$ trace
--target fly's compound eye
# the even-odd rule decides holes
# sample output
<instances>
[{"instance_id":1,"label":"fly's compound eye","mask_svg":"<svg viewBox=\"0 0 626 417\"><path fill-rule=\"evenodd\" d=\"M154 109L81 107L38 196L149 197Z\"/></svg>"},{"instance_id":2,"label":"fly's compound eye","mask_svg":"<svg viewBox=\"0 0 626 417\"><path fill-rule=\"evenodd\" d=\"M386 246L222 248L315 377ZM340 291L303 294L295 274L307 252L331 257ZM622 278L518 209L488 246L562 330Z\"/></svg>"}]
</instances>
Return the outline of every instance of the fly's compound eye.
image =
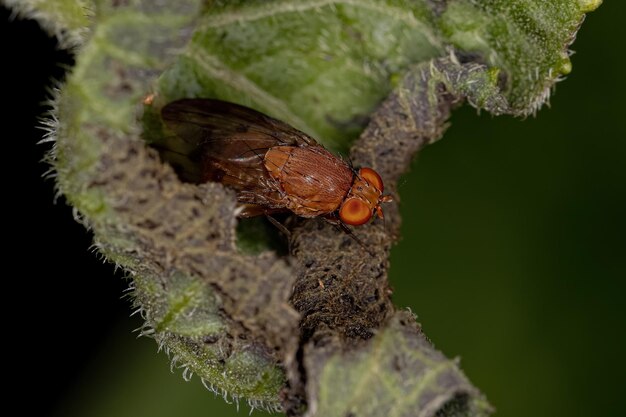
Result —
<instances>
[{"instance_id":1,"label":"fly's compound eye","mask_svg":"<svg viewBox=\"0 0 626 417\"><path fill-rule=\"evenodd\" d=\"M372 217L372 212L369 206L363 201L357 198L350 198L345 200L340 209L339 214L340 219L346 224L356 226L366 223Z\"/></svg>"},{"instance_id":2,"label":"fly's compound eye","mask_svg":"<svg viewBox=\"0 0 626 417\"><path fill-rule=\"evenodd\" d=\"M380 176L377 172L370 168L360 168L359 175L364 179L371 185L377 188L381 193L384 191L384 187L383 182Z\"/></svg>"}]
</instances>

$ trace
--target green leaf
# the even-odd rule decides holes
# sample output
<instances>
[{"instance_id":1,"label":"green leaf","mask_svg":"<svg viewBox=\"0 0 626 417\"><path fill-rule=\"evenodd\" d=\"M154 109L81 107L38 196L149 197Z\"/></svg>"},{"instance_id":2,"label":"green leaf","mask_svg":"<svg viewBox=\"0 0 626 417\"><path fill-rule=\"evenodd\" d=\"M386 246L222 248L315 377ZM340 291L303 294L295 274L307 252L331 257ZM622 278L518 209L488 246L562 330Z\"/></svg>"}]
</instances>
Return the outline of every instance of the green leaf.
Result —
<instances>
[{"instance_id":1,"label":"green leaf","mask_svg":"<svg viewBox=\"0 0 626 417\"><path fill-rule=\"evenodd\" d=\"M49 122L56 143L50 158L57 172L57 186L80 214L81 220L94 231L96 247L111 261L126 269L133 276L132 295L137 309L146 320L140 334L153 337L172 360L172 366L181 369L185 379L196 373L208 388L227 398L244 398L253 406L273 410L280 406L278 394L285 384L285 377L271 346L289 346L286 340L294 334L284 330L297 325L297 314L283 301L288 297L290 272L284 263L269 253L256 257L243 257L235 245L234 197L218 185L197 186L180 182L170 167L161 163L156 152L148 149L142 140L138 112L154 78L168 66L188 39L179 34L188 33L202 6L201 2L189 0L156 7L152 1L120 3L97 2L94 19L98 24L89 42L81 46L76 65L55 102L55 118ZM276 328L256 329L272 322ZM276 278L282 285L268 285ZM247 333L252 330L261 336L255 337ZM264 294L258 301L251 296Z\"/></svg>"},{"instance_id":2,"label":"green leaf","mask_svg":"<svg viewBox=\"0 0 626 417\"><path fill-rule=\"evenodd\" d=\"M14 10L15 13L20 16L37 20L42 27L52 35L56 36L63 47L68 48L77 46L81 44L85 41L93 12L93 2L89 0L2 0L6 5Z\"/></svg>"},{"instance_id":3,"label":"green leaf","mask_svg":"<svg viewBox=\"0 0 626 417\"><path fill-rule=\"evenodd\" d=\"M274 253L243 254L236 245L235 195L217 184L184 184L147 144L160 141L159 108L172 99L183 97L215 97L251 106L300 128L334 149L347 150L378 105L388 96L386 116L372 121L367 155L376 163L385 155L403 154L403 164L388 164L389 178L397 179L418 147L441 136L450 107L463 99L492 113L521 115L533 112L545 101L555 82L571 70L567 51L585 14L599 5L599 0L526 1L522 0L391 0L155 1L5 0L17 12L36 19L67 46L78 46L76 66L57 97L51 135L57 140L50 158L58 174L58 187L94 234L98 249L132 275L135 303L147 322L141 333L153 336L187 376L195 372L213 390L272 410L282 407L285 391L298 383L301 319L308 311L296 312L289 302L295 284L313 276L307 267L297 270ZM404 315L398 314L388 322L377 316L373 323L384 323L373 339L353 344L346 351L317 349L307 344L303 360L307 370L308 415L484 415L490 410L480 393L469 384L456 365L432 349ZM322 249L314 260L318 272L339 262ZM381 261L360 279L373 281L384 275L386 264ZM141 105L147 93L156 93L153 104ZM401 125L402 135L393 135Z\"/></svg>"},{"instance_id":4,"label":"green leaf","mask_svg":"<svg viewBox=\"0 0 626 417\"><path fill-rule=\"evenodd\" d=\"M427 60L442 54L443 44L433 24L434 14L427 2L317 1L254 1L228 2L210 9L201 20L192 41L172 69L164 73L159 84L159 92L164 95L166 102L181 97L216 97L253 107L293 125L319 139L329 146L345 149L361 130L367 117L392 88L394 78L401 76L412 63ZM188 75L193 73L193 82L188 82Z\"/></svg>"},{"instance_id":5,"label":"green leaf","mask_svg":"<svg viewBox=\"0 0 626 417\"><path fill-rule=\"evenodd\" d=\"M511 106L510 113L518 115L522 115L535 112L546 102L554 84L572 69L569 47L586 13L595 10L603 0L556 0L550 1L502 0L472 0L470 1L451 1L442 16L439 25L446 39L460 51L469 54L473 53L490 66L500 69L504 79L504 93Z\"/></svg>"},{"instance_id":6,"label":"green leaf","mask_svg":"<svg viewBox=\"0 0 626 417\"><path fill-rule=\"evenodd\" d=\"M417 326L412 315L407 312L398 312L382 330L368 343L350 351L329 353L319 350L307 357L309 376L312 380L309 386L310 410L305 416L345 416L374 417L431 416L438 415L477 417L489 415L492 410L486 400L470 383L458 367L457 361L447 359L440 352L436 351Z\"/></svg>"}]
</instances>

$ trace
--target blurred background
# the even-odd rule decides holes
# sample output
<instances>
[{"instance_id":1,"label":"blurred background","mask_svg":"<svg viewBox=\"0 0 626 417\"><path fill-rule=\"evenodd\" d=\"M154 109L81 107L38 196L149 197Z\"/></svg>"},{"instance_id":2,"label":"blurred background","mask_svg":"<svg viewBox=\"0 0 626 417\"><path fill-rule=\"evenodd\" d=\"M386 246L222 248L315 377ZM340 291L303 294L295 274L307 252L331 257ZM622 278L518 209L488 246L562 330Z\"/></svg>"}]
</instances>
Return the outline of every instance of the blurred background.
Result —
<instances>
[{"instance_id":1,"label":"blurred background","mask_svg":"<svg viewBox=\"0 0 626 417\"><path fill-rule=\"evenodd\" d=\"M392 253L391 279L396 305L410 307L435 345L449 357L459 357L466 374L487 395L500 417L554 417L623 416L622 398L626 390L626 134L626 84L624 51L613 46L626 40L623 19L626 14L626 2L608 1L587 18L574 45L573 71L552 96L550 105L526 120L480 115L467 106L455 112L445 138L421 152L402 186L403 239ZM12 20L8 11L0 8L0 36L5 76L3 123L10 132L3 137L9 148L4 159L11 175L5 183L11 223L21 225L19 235L9 235L8 261L18 254L29 257L8 295L24 304L14 315L18 320L17 347L36 350L24 361L13 385L30 393L33 402L24 407L39 409L39 416L246 416L247 405L240 411L204 389L197 378L184 383L179 371L170 372L168 358L156 352L156 343L131 332L141 324L137 317L129 318L130 303L120 298L128 282L89 250L90 234L75 221L61 197L55 205L53 182L40 178L47 167L40 163L45 147L36 145L42 132L35 127L51 77L59 79L73 59L31 21Z\"/></svg>"}]
</instances>

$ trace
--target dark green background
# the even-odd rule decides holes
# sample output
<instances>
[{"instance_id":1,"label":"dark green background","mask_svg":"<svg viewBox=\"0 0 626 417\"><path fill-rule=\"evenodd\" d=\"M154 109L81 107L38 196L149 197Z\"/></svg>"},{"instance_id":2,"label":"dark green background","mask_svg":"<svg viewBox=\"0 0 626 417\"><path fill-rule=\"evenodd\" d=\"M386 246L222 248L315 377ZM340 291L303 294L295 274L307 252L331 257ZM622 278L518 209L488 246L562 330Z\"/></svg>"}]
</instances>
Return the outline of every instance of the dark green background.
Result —
<instances>
[{"instance_id":1,"label":"dark green background","mask_svg":"<svg viewBox=\"0 0 626 417\"><path fill-rule=\"evenodd\" d=\"M403 241L393 250L391 276L396 304L412 308L437 347L450 357L460 356L468 377L485 392L501 417L581 416L622 417L625 391L626 315L623 299L626 295L626 94L624 56L626 2L606 1L584 24L573 47L573 72L550 99L552 106L525 120L481 115L466 107L453 114L451 128L441 141L422 151L402 185ZM27 271L39 273L30 306L36 320L25 320L20 329L41 355L31 357L26 372L23 368L24 386L44 409L43 413L61 416L246 416L247 409L237 412L203 388L197 378L186 384L178 371L170 373L168 360L151 339L136 339L131 330L141 324L138 318L127 319L131 307L119 297L126 284L87 250L90 239L63 204L52 205L53 187L39 178L45 167L38 163L44 148L34 145L40 134L32 128L50 74L60 78L63 70L54 62L72 62L31 22L8 22L8 12L2 11L2 39L14 39L7 52L11 84L21 88L6 100L13 103L8 120L18 134L14 152L24 165L15 192L19 198L15 217L24 221L23 232L14 237L14 250L20 254L38 248ZM37 71L35 78L23 75L27 68Z\"/></svg>"}]
</instances>

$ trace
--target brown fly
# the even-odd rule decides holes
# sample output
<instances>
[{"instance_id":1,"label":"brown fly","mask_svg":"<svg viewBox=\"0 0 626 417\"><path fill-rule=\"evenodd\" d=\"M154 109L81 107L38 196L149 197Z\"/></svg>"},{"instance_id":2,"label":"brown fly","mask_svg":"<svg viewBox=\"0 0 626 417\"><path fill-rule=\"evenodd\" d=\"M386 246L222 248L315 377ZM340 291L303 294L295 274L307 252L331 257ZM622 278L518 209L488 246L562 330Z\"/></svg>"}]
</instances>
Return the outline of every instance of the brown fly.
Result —
<instances>
[{"instance_id":1,"label":"brown fly","mask_svg":"<svg viewBox=\"0 0 626 417\"><path fill-rule=\"evenodd\" d=\"M181 99L165 105L160 112L166 126L191 149L195 165L187 165L183 174L197 182L218 182L236 191L240 206L238 216L249 217L290 211L301 217L310 218L320 216L348 231L346 225L361 225L369 221L374 215L383 218L381 203L391 201L391 196L383 195L384 188L382 179L377 172L370 168L355 169L347 162L331 153L309 136L287 124L249 108L235 104L212 99Z\"/></svg>"}]
</instances>

